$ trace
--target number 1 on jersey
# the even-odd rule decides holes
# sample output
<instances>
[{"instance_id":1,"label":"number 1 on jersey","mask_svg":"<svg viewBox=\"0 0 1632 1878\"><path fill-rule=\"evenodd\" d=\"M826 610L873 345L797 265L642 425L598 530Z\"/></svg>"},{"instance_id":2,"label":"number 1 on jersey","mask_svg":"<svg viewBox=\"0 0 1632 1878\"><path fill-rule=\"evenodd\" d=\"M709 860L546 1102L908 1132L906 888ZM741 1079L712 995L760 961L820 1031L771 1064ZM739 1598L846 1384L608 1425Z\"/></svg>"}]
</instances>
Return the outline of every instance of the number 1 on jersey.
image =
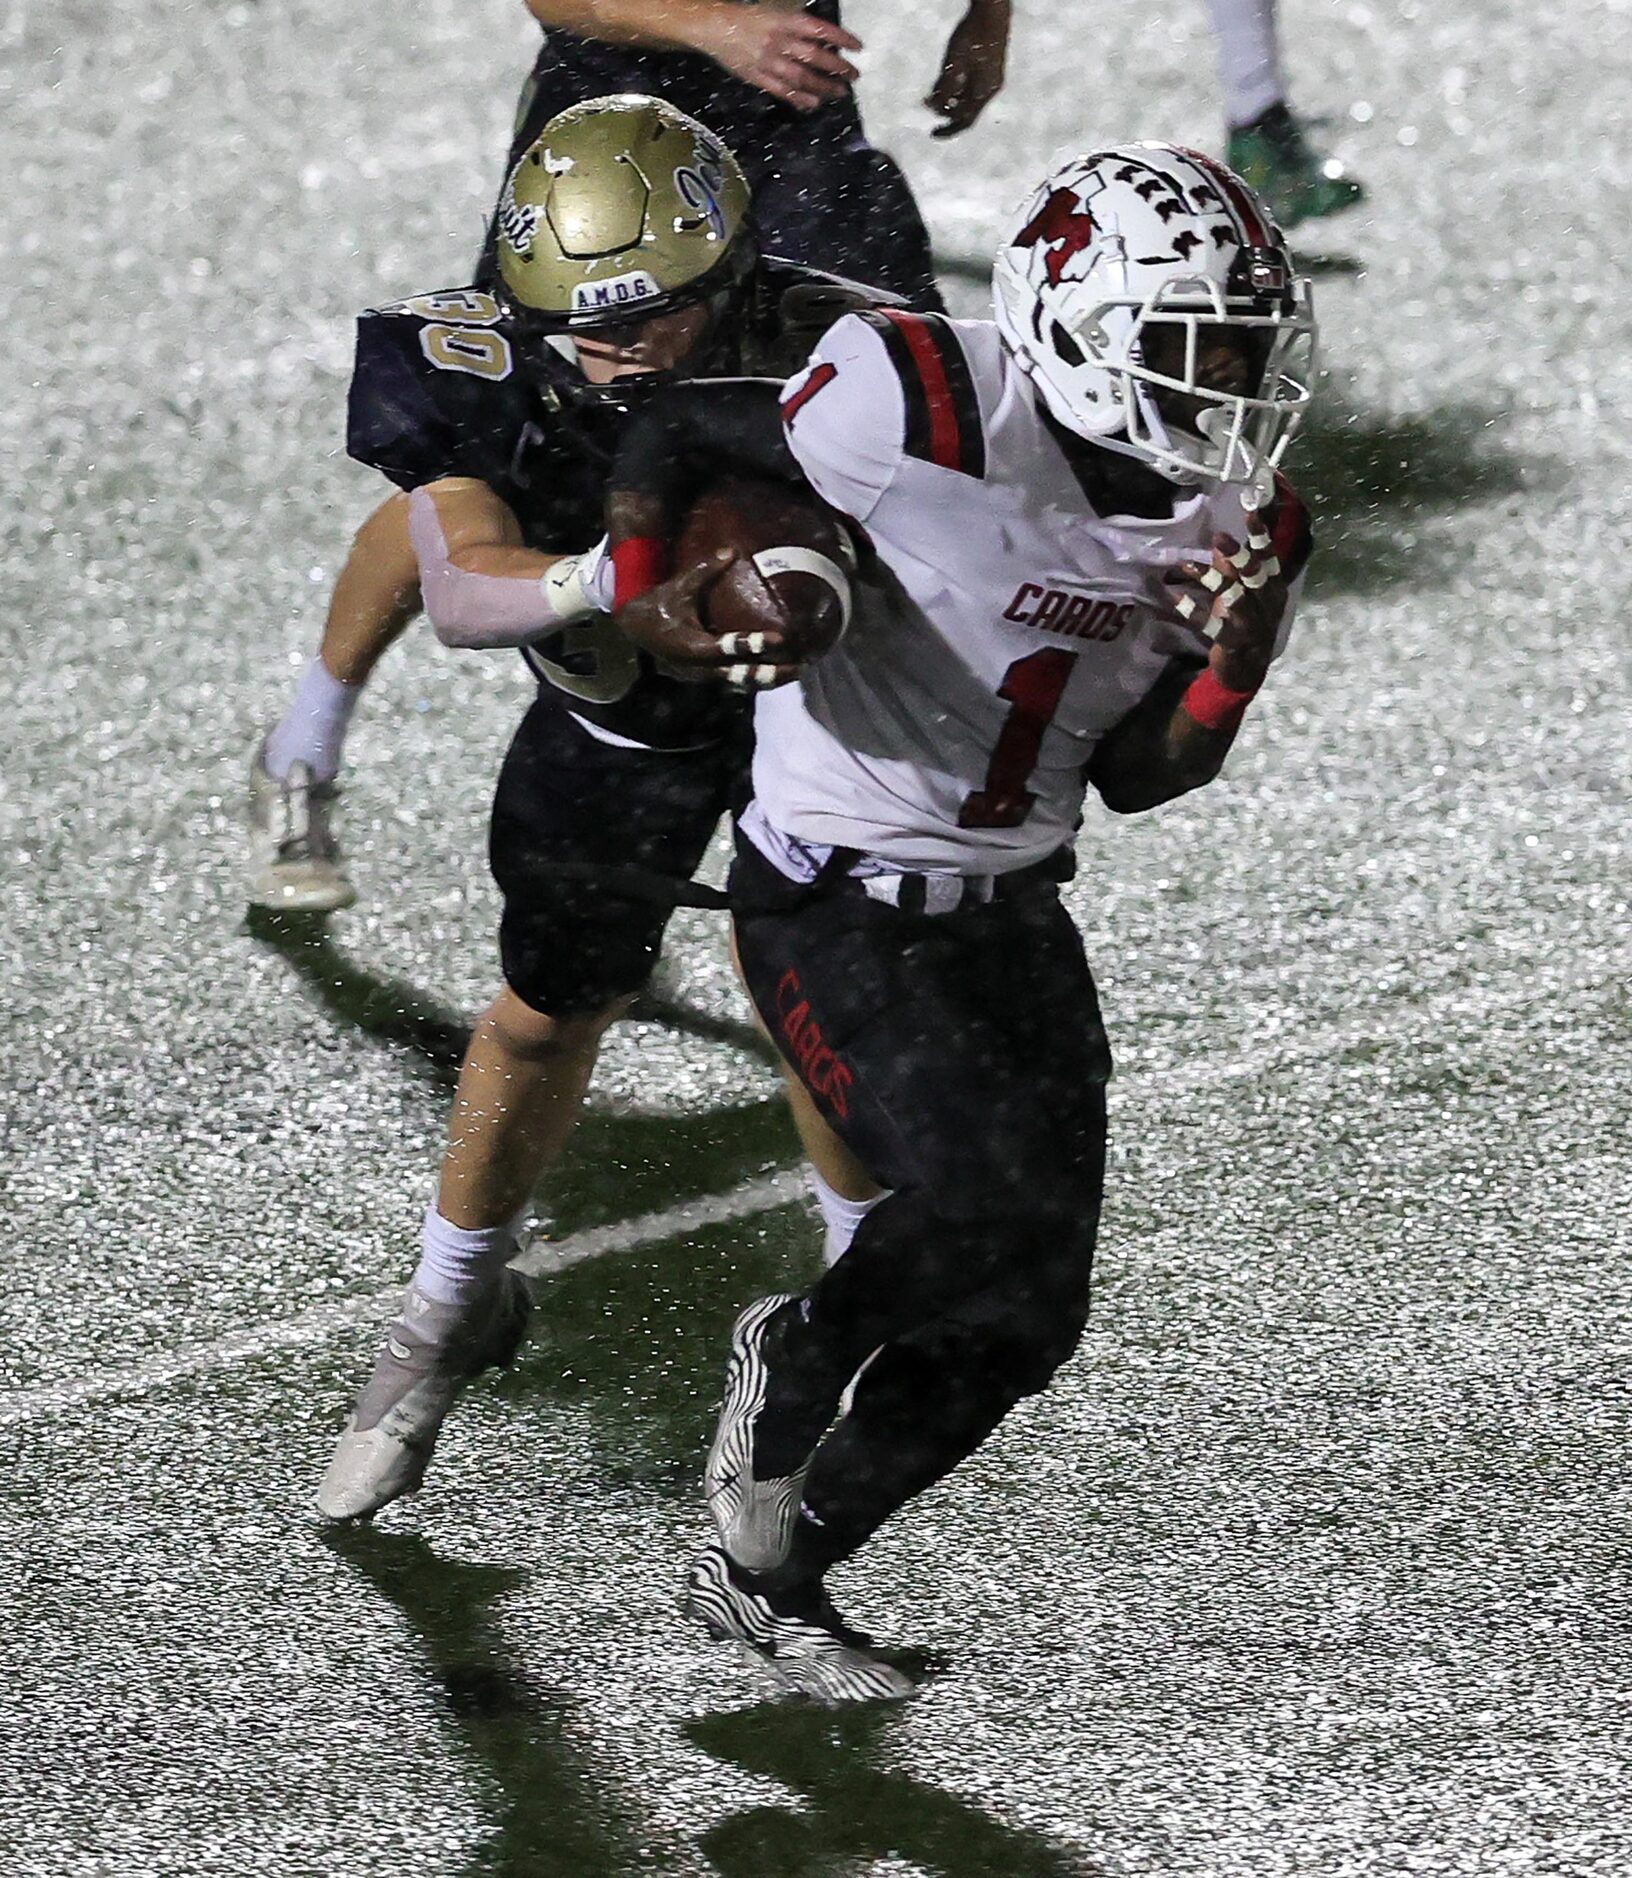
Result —
<instances>
[{"instance_id":1,"label":"number 1 on jersey","mask_svg":"<svg viewBox=\"0 0 1632 1878\"><path fill-rule=\"evenodd\" d=\"M1036 797L1025 785L1037 762L1044 733L1055 713L1079 655L1050 646L1019 659L1007 669L997 695L1011 703L991 756L984 787L967 795L960 809L959 826L966 828L1007 828L1024 824Z\"/></svg>"}]
</instances>

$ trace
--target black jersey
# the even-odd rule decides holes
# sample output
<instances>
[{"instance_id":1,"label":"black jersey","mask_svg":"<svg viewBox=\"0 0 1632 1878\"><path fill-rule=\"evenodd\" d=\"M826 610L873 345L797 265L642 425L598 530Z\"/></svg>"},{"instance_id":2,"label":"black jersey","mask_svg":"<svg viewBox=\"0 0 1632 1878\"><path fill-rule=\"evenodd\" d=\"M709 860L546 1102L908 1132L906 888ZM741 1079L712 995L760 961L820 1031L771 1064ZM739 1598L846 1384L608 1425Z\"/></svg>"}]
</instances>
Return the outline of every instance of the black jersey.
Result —
<instances>
[{"instance_id":1,"label":"black jersey","mask_svg":"<svg viewBox=\"0 0 1632 1878\"><path fill-rule=\"evenodd\" d=\"M850 94L804 115L729 72L705 54L674 49L640 49L550 28L535 64L532 82L542 92L554 91L558 75L569 75L586 97L631 92L659 96L709 126L735 147L734 139L773 134L776 126L815 116L824 134L837 127L859 134L860 120ZM805 0L804 13L840 25L839 0Z\"/></svg>"},{"instance_id":2,"label":"black jersey","mask_svg":"<svg viewBox=\"0 0 1632 1878\"><path fill-rule=\"evenodd\" d=\"M604 483L624 414L614 405L582 398L584 380L567 353L523 372L497 299L478 288L431 293L367 312L361 318L348 404L348 452L407 490L447 477L472 477L485 483L514 511L526 546L551 554L584 551L604 535ZM660 673L602 617L548 635L523 650L536 676L569 694L575 711L607 732L655 747L692 747L722 735L745 711L747 701L719 686L680 683ZM847 311L891 298L815 270L769 259L759 262L738 328L740 338L716 369L785 377L798 369L827 326Z\"/></svg>"},{"instance_id":3,"label":"black jersey","mask_svg":"<svg viewBox=\"0 0 1632 1878\"><path fill-rule=\"evenodd\" d=\"M906 178L890 157L868 144L855 97L849 90L805 113L784 105L701 54L669 49L643 50L552 29L547 34L519 103L506 172L511 170L553 117L576 104L617 93L642 93L664 99L702 122L730 148L748 181L762 250L886 290L922 310L942 310L929 238ZM476 271L477 280L489 284L496 278L497 219L494 215ZM807 0L806 13L837 24L838 0Z\"/></svg>"}]
</instances>

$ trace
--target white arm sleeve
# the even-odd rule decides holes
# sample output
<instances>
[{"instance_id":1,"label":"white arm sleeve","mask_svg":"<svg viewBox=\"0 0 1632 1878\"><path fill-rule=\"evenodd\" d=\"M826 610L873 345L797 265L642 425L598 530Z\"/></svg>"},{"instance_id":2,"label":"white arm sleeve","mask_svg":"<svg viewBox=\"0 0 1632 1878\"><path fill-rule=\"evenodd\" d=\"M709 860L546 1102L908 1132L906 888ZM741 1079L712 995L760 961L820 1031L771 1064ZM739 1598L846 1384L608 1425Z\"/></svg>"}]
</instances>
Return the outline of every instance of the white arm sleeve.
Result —
<instances>
[{"instance_id":1,"label":"white arm sleeve","mask_svg":"<svg viewBox=\"0 0 1632 1878\"><path fill-rule=\"evenodd\" d=\"M905 394L881 336L861 317L852 313L837 321L821 341L804 369L787 382L781 401L784 428L792 454L816 492L834 508L864 523L896 476L904 457Z\"/></svg>"},{"instance_id":2,"label":"white arm sleeve","mask_svg":"<svg viewBox=\"0 0 1632 1878\"><path fill-rule=\"evenodd\" d=\"M610 602L609 562L605 539L580 555L561 556L541 577L494 576L470 572L453 564L432 494L422 486L409 495L409 530L419 568L423 605L442 644L459 649L492 649L519 646L605 608Z\"/></svg>"}]
</instances>

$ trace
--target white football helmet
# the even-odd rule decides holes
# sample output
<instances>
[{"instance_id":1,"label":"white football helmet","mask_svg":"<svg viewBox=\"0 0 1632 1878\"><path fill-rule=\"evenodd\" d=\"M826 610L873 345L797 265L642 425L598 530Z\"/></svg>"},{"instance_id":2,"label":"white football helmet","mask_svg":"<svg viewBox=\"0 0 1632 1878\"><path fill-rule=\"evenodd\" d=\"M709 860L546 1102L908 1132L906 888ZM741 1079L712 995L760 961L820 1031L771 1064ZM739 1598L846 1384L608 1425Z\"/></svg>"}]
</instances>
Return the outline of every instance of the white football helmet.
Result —
<instances>
[{"instance_id":1,"label":"white football helmet","mask_svg":"<svg viewBox=\"0 0 1632 1878\"><path fill-rule=\"evenodd\" d=\"M1076 157L1057 166L1027 201L995 261L993 286L996 318L1006 346L1054 418L1070 431L1145 462L1180 482L1238 482L1266 488L1309 400L1316 334L1307 281L1295 275L1283 235L1255 195L1223 163L1176 146L1144 142ZM1257 378L1246 396L1197 384L1198 340L1204 327L1243 328L1257 343L1250 351ZM1182 330L1182 373L1159 372L1147 361L1144 337L1158 324ZM1166 391L1201 405L1193 431L1164 418L1158 393Z\"/></svg>"}]
</instances>

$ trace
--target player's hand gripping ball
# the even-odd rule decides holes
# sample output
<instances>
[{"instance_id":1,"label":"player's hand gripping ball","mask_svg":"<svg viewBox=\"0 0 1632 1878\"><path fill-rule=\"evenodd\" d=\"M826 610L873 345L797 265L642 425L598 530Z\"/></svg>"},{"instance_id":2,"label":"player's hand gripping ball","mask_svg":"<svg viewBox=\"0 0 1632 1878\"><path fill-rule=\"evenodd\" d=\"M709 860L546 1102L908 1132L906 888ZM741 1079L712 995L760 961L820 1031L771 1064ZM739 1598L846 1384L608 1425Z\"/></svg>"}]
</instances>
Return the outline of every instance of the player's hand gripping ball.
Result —
<instances>
[{"instance_id":1,"label":"player's hand gripping ball","mask_svg":"<svg viewBox=\"0 0 1632 1878\"><path fill-rule=\"evenodd\" d=\"M619 628L654 656L665 671L684 680L720 680L748 691L772 688L795 679L802 665L832 649L849 623L854 552L843 524L808 491L770 482L734 481L713 486L694 504L675 546L678 573L618 610Z\"/></svg>"},{"instance_id":2,"label":"player's hand gripping ball","mask_svg":"<svg viewBox=\"0 0 1632 1878\"><path fill-rule=\"evenodd\" d=\"M1261 511L1251 504L1243 504L1247 538L1243 545L1227 534L1214 535L1211 563L1181 562L1164 577L1176 591L1175 608L1183 619L1202 628L1214 642L1209 662L1219 682L1234 691L1257 691L1266 677L1290 591Z\"/></svg>"}]
</instances>

